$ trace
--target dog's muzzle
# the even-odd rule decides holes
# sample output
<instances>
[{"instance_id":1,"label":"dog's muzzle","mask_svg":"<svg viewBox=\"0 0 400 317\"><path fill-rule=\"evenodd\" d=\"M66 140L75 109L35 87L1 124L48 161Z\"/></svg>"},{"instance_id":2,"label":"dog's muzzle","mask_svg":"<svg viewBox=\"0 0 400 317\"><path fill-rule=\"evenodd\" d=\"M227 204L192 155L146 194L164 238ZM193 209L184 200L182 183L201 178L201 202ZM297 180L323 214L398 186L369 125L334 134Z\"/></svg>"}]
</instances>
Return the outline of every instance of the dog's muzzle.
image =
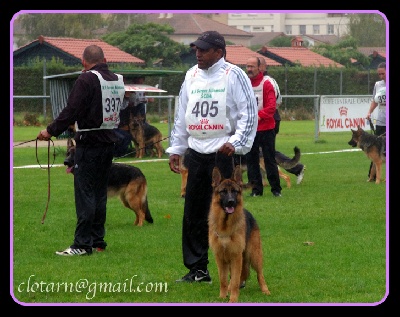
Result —
<instances>
[{"instance_id":1,"label":"dog's muzzle","mask_svg":"<svg viewBox=\"0 0 400 317\"><path fill-rule=\"evenodd\" d=\"M357 144L352 138L348 143L350 146L355 147L357 146Z\"/></svg>"},{"instance_id":2,"label":"dog's muzzle","mask_svg":"<svg viewBox=\"0 0 400 317\"><path fill-rule=\"evenodd\" d=\"M64 161L64 165L67 166L66 173L73 173L74 167L73 161L72 163L69 158L66 158Z\"/></svg>"}]
</instances>

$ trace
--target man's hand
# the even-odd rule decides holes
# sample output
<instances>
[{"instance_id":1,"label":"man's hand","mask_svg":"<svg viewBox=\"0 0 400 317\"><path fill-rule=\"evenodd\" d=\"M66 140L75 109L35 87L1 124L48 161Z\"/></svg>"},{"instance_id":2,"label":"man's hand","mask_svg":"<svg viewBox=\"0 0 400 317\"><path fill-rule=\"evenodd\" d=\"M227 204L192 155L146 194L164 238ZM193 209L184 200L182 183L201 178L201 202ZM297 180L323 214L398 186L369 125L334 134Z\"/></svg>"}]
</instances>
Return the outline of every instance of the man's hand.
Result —
<instances>
[{"instance_id":1,"label":"man's hand","mask_svg":"<svg viewBox=\"0 0 400 317\"><path fill-rule=\"evenodd\" d=\"M49 134L45 128L44 130L40 131L40 132L37 137L37 139L42 141L43 140L48 141L53 136Z\"/></svg>"},{"instance_id":2,"label":"man's hand","mask_svg":"<svg viewBox=\"0 0 400 317\"><path fill-rule=\"evenodd\" d=\"M180 156L176 154L172 154L169 158L169 164L171 171L172 171L179 174L180 172L179 164L180 158Z\"/></svg>"},{"instance_id":3,"label":"man's hand","mask_svg":"<svg viewBox=\"0 0 400 317\"><path fill-rule=\"evenodd\" d=\"M232 156L235 152L235 148L228 142L226 142L226 143L222 145L218 151L220 153L224 154L228 156Z\"/></svg>"}]
</instances>

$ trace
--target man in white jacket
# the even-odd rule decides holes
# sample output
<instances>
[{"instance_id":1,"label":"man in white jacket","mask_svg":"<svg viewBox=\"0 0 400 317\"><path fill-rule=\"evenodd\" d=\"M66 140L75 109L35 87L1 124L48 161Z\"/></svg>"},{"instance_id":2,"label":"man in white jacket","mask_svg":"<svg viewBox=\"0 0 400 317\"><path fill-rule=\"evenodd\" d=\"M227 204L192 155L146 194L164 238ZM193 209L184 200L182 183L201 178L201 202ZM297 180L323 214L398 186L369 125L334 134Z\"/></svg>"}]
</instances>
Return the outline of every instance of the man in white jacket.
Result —
<instances>
[{"instance_id":1,"label":"man in white jacket","mask_svg":"<svg viewBox=\"0 0 400 317\"><path fill-rule=\"evenodd\" d=\"M230 178L233 171L233 154L244 155L251 149L256 132L257 124L257 102L249 78L243 70L225 60L226 48L224 37L216 31L206 31L194 42L189 45L196 50L197 64L187 71L185 78L180 90L178 107L173 128L170 139L170 146L165 151L170 154L169 165L172 172L180 173L179 166L180 157L187 151L185 155L185 164L188 169L188 175L185 199L182 232L182 242L183 262L189 272L176 282L212 282L207 268L208 262L208 213L211 201L212 191L212 169L217 165L225 178Z\"/></svg>"}]
</instances>

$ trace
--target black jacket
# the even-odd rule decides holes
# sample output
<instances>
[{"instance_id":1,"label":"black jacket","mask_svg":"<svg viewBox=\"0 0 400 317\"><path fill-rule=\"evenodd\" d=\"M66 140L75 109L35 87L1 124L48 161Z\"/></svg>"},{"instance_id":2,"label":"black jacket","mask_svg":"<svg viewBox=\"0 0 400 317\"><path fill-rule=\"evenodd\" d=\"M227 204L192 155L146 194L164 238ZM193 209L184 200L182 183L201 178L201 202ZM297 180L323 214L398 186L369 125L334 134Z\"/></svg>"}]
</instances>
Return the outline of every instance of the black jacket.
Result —
<instances>
[{"instance_id":1,"label":"black jacket","mask_svg":"<svg viewBox=\"0 0 400 317\"><path fill-rule=\"evenodd\" d=\"M47 131L54 136L58 136L66 130L77 121L80 129L99 128L103 120L102 107L102 96L100 84L98 77L94 73L88 72L84 72L78 78L74 84L67 101L67 106L61 112L57 118L47 127ZM103 130L84 131L76 132L75 135L76 146L97 147L109 144L115 143L117 139L113 129L101 129ZM95 70L99 72L105 80L110 81L118 80L117 75L108 70L108 64L102 63L94 66L91 70Z\"/></svg>"}]
</instances>

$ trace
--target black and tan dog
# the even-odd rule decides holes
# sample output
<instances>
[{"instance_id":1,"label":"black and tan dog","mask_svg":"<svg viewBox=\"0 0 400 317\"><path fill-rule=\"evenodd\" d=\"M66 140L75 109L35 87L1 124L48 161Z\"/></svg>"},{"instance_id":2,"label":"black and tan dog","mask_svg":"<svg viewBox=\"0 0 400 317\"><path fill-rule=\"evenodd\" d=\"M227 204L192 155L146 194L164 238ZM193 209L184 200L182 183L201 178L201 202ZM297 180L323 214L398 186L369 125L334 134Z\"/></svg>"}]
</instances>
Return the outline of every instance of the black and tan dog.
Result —
<instances>
[{"instance_id":1,"label":"black and tan dog","mask_svg":"<svg viewBox=\"0 0 400 317\"><path fill-rule=\"evenodd\" d=\"M294 148L294 156L290 160L286 161L281 160L281 157L277 155L275 157L276 162L278 166L278 170L279 176L282 179L286 182L286 187L291 189L291 179L282 169L288 170L294 167L299 163L301 155L300 149L296 145ZM267 180L266 170L263 155L260 147L259 156L259 160L260 168L262 176L263 184L264 186L268 186ZM243 172L247 171L247 164L245 156L241 156L235 155L235 165L237 164L241 166ZM244 184L244 188L250 188L253 186L249 183Z\"/></svg>"},{"instance_id":2,"label":"black and tan dog","mask_svg":"<svg viewBox=\"0 0 400 317\"><path fill-rule=\"evenodd\" d=\"M135 226L142 226L145 220L146 221L153 224L153 220L148 206L147 191L147 181L144 175L140 169L131 165L116 163L112 163L110 173L108 185L108 192L107 190L108 197L113 197L118 195L124 206L132 210L136 216L134 223ZM73 141L70 137L67 142L67 155L63 164L67 166L67 173L73 173L74 167L75 146Z\"/></svg>"},{"instance_id":3,"label":"black and tan dog","mask_svg":"<svg viewBox=\"0 0 400 317\"><path fill-rule=\"evenodd\" d=\"M164 150L161 143L162 141L162 133L154 126L144 121L144 118L140 117L134 117L131 115L129 124L130 130L135 146L136 154L136 158L144 158L146 148L150 149L150 155L160 158L162 157ZM153 152L155 148L155 153Z\"/></svg>"},{"instance_id":4,"label":"black and tan dog","mask_svg":"<svg viewBox=\"0 0 400 317\"><path fill-rule=\"evenodd\" d=\"M368 181L368 182L372 182L375 178L375 183L378 184L381 182L381 176L382 164L386 162L386 138L384 135L378 136L377 135L368 133L359 126L356 131L351 128L352 136L348 144L353 147L357 147L361 149L372 162L373 163Z\"/></svg>"},{"instance_id":5,"label":"black and tan dog","mask_svg":"<svg viewBox=\"0 0 400 317\"><path fill-rule=\"evenodd\" d=\"M301 156L301 151L296 145L294 148L294 156L288 161L280 161L277 155L276 159L278 166L279 177L283 179L286 183L287 188L291 188L291 179L287 174L282 171L282 168L286 170L292 168L298 164ZM188 170L184 162L185 155L180 156L180 163L181 185L181 191L180 193L181 197L185 197L187 180ZM247 163L244 155L234 155L234 165L240 165L242 172L243 173L247 171ZM263 185L266 186L269 184L266 181L266 171L263 156L260 150L260 165L263 181ZM243 185L244 189L251 188L251 184L248 183Z\"/></svg>"},{"instance_id":6,"label":"black and tan dog","mask_svg":"<svg viewBox=\"0 0 400 317\"><path fill-rule=\"evenodd\" d=\"M224 179L216 166L213 170L212 179L213 194L208 219L209 230L208 237L210 247L214 255L218 269L220 288L219 298L226 298L229 292L230 294L229 303L238 302L239 292L239 288L243 288L250 274L250 266L257 272L257 279L262 292L267 295L271 294L266 284L263 272L263 256L261 242L260 231L255 219L249 211L245 209L243 205L242 186L242 172L240 166L236 166L231 179Z\"/></svg>"}]
</instances>

